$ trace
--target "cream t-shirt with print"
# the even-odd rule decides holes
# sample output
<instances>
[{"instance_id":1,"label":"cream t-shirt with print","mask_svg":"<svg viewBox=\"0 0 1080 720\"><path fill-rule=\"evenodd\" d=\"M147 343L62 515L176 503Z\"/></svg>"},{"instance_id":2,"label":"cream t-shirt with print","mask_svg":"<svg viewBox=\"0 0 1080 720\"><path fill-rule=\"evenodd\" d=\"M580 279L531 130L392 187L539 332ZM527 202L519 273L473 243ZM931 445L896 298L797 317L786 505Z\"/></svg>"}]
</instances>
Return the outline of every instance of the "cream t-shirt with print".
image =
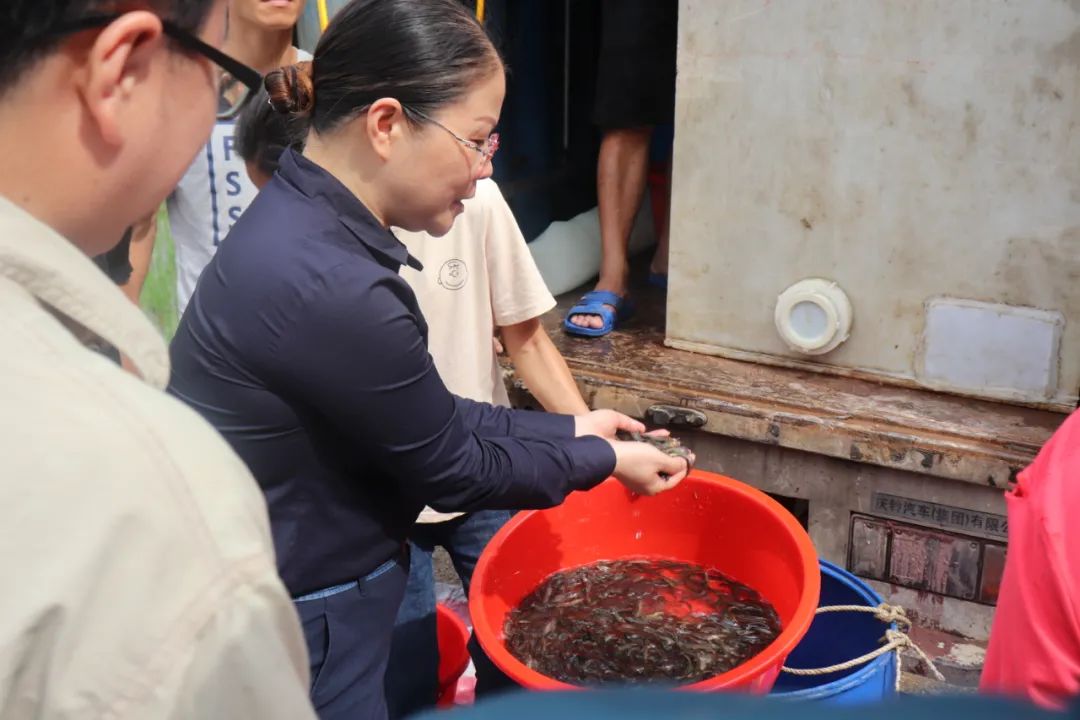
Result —
<instances>
[{"instance_id":1,"label":"cream t-shirt with print","mask_svg":"<svg viewBox=\"0 0 1080 720\"><path fill-rule=\"evenodd\" d=\"M429 351L446 386L454 394L475 400L510 406L493 342L495 328L513 325L540 316L555 306L555 299L547 289L512 212L493 179L479 180L474 197L463 202L465 209L444 237L394 229L394 233L425 267L420 273L406 266L400 272L413 289L429 326ZM419 518L420 522L443 521L460 515L438 513L427 507Z\"/></svg>"}]
</instances>

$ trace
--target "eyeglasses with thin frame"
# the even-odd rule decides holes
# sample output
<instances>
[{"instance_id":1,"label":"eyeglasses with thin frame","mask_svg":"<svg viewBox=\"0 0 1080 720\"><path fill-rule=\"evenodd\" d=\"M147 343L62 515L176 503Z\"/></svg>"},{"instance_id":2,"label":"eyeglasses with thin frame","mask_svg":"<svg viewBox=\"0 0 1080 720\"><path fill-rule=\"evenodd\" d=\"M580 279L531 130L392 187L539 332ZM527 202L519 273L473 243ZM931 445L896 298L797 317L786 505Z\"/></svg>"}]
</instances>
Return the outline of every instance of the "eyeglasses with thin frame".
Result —
<instances>
[{"instance_id":1,"label":"eyeglasses with thin frame","mask_svg":"<svg viewBox=\"0 0 1080 720\"><path fill-rule=\"evenodd\" d=\"M435 125L452 136L463 146L480 154L480 160L473 169L474 174L478 174L488 162L492 160L500 145L500 137L498 133L491 133L482 145L462 137L438 121L426 114L414 108L403 106L405 110Z\"/></svg>"},{"instance_id":2,"label":"eyeglasses with thin frame","mask_svg":"<svg viewBox=\"0 0 1080 720\"><path fill-rule=\"evenodd\" d=\"M217 118L223 120L235 118L260 87L262 78L259 72L203 41L193 34L181 28L170 20L161 19L164 34L188 50L206 57L220 68L219 84L220 92ZM103 27L120 18L122 14L101 14L88 16L60 24L50 30L50 34L63 35Z\"/></svg>"}]
</instances>

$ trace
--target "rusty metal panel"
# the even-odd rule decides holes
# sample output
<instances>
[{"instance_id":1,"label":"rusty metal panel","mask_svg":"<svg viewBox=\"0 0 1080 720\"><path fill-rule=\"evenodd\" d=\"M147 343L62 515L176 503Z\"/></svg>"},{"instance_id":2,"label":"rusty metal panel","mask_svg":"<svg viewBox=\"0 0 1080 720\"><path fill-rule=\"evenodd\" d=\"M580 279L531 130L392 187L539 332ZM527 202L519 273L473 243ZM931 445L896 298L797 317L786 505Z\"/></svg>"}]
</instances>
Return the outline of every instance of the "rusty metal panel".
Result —
<instances>
[{"instance_id":1,"label":"rusty metal panel","mask_svg":"<svg viewBox=\"0 0 1080 720\"><path fill-rule=\"evenodd\" d=\"M996 604L1005 565L1006 553L1006 546L987 543L984 547L982 567L982 579L980 585L979 599L983 602L991 604Z\"/></svg>"},{"instance_id":2,"label":"rusty metal panel","mask_svg":"<svg viewBox=\"0 0 1080 720\"><path fill-rule=\"evenodd\" d=\"M889 581L909 587L971 600L976 598L979 572L980 544L971 539L907 527L893 527L889 568Z\"/></svg>"},{"instance_id":3,"label":"rusty metal panel","mask_svg":"<svg viewBox=\"0 0 1080 720\"><path fill-rule=\"evenodd\" d=\"M888 566L887 559L889 532L887 525L863 516L856 515L852 516L848 569L854 574L878 580L886 579Z\"/></svg>"}]
</instances>

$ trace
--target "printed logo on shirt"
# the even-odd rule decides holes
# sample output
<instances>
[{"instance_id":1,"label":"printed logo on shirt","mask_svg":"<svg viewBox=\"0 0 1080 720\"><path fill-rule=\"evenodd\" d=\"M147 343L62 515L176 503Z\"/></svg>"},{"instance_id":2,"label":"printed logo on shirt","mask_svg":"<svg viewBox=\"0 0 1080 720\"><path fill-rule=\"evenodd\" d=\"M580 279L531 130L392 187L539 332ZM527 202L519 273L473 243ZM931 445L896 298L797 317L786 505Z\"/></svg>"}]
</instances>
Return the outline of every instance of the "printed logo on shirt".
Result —
<instances>
[{"instance_id":1,"label":"printed logo on shirt","mask_svg":"<svg viewBox=\"0 0 1080 720\"><path fill-rule=\"evenodd\" d=\"M466 264L460 259L454 258L445 262L440 269L438 275L438 284L450 290L459 290L466 284L468 277L468 272Z\"/></svg>"},{"instance_id":2,"label":"printed logo on shirt","mask_svg":"<svg viewBox=\"0 0 1080 720\"><path fill-rule=\"evenodd\" d=\"M218 246L255 196L257 191L247 174L245 165L236 148L234 139L235 123L218 121L214 127L211 138L206 147L211 198L211 215L214 247Z\"/></svg>"}]
</instances>

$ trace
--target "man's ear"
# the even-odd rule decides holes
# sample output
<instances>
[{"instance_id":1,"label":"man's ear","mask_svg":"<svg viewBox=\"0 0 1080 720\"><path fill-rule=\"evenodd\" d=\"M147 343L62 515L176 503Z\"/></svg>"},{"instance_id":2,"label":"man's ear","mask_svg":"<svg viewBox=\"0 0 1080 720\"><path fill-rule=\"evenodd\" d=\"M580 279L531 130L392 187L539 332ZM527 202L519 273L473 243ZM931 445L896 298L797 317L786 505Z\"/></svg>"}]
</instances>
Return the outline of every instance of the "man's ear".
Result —
<instances>
[{"instance_id":1,"label":"man's ear","mask_svg":"<svg viewBox=\"0 0 1080 720\"><path fill-rule=\"evenodd\" d=\"M388 158L393 142L399 139L407 122L401 103L393 98L382 98L371 104L364 119L364 128L376 153L384 160Z\"/></svg>"},{"instance_id":2,"label":"man's ear","mask_svg":"<svg viewBox=\"0 0 1080 720\"><path fill-rule=\"evenodd\" d=\"M164 36L161 20L151 12L133 11L124 14L108 25L99 33L87 52L85 72L79 76L79 90L87 110L103 140L110 145L119 145L124 137L126 127L131 115L132 100L141 83L145 83L150 78L154 53L168 41Z\"/></svg>"}]
</instances>

